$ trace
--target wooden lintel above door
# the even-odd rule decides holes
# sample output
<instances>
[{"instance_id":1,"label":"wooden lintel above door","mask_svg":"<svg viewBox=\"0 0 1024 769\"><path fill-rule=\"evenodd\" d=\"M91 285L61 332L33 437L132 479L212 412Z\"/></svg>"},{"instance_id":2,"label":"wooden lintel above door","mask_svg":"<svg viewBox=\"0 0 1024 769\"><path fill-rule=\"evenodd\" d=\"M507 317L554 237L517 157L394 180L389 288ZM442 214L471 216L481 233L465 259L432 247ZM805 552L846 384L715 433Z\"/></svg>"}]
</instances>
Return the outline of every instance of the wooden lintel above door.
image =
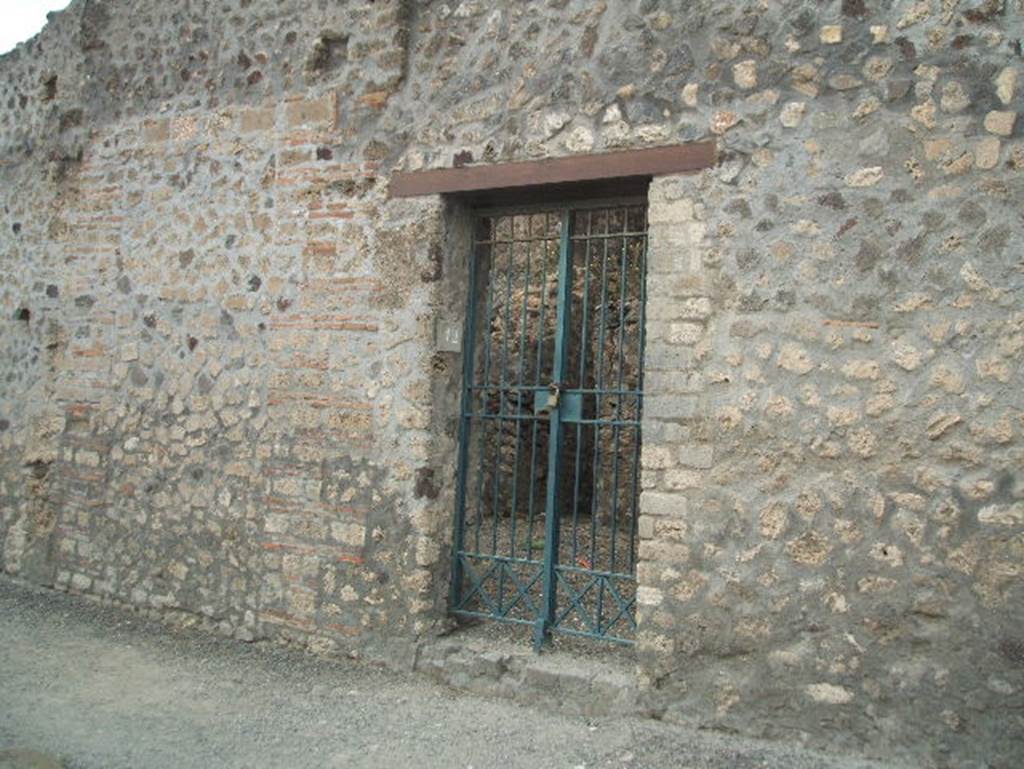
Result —
<instances>
[{"instance_id":1,"label":"wooden lintel above door","mask_svg":"<svg viewBox=\"0 0 1024 769\"><path fill-rule=\"evenodd\" d=\"M597 184L613 190L620 184L627 186L649 181L653 176L676 173L694 172L714 166L716 162L716 144L709 141L623 151L551 158L529 161L473 165L461 167L394 173L389 184L389 197L398 198L437 194L472 195L476 193L518 190L585 183L592 187Z\"/></svg>"}]
</instances>

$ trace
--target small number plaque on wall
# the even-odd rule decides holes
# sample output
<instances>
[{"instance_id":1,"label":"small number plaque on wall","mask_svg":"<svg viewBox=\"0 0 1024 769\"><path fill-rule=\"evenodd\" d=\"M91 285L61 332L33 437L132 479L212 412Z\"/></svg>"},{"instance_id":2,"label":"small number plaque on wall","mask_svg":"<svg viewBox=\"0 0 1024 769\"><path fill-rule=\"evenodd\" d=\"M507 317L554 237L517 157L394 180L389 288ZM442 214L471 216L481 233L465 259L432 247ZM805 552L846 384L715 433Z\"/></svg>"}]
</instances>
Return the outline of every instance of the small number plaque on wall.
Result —
<instances>
[{"instance_id":1,"label":"small number plaque on wall","mask_svg":"<svg viewBox=\"0 0 1024 769\"><path fill-rule=\"evenodd\" d=\"M460 352L462 348L462 324L441 318L437 318L435 327L436 347L439 352Z\"/></svg>"}]
</instances>

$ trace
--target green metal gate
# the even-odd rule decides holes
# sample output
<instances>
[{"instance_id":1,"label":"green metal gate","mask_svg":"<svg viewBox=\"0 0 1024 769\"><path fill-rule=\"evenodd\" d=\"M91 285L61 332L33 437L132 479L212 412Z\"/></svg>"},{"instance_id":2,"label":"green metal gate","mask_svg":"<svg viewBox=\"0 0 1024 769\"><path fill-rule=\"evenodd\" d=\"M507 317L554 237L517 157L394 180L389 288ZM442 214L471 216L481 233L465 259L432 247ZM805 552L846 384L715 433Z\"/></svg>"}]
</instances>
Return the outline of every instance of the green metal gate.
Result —
<instances>
[{"instance_id":1,"label":"green metal gate","mask_svg":"<svg viewBox=\"0 0 1024 769\"><path fill-rule=\"evenodd\" d=\"M543 210L496 210L480 212L476 224L466 329L451 603L453 614L534 626L538 649L552 631L630 643L635 629L636 565L647 225L645 202L630 200Z\"/></svg>"}]
</instances>

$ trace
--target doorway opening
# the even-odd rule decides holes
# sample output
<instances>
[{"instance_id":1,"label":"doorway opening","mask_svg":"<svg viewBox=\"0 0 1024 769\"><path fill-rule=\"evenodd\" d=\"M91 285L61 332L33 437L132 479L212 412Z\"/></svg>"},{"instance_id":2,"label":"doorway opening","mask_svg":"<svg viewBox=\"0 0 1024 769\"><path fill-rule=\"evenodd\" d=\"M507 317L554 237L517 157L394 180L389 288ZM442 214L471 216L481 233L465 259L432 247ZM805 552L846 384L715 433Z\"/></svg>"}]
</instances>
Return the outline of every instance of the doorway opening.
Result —
<instances>
[{"instance_id":1,"label":"doorway opening","mask_svg":"<svg viewBox=\"0 0 1024 769\"><path fill-rule=\"evenodd\" d=\"M538 650L554 632L630 644L635 631L637 537L643 372L647 210L644 198L525 208L490 209L475 211L465 338L450 610L456 615L532 626Z\"/></svg>"}]
</instances>

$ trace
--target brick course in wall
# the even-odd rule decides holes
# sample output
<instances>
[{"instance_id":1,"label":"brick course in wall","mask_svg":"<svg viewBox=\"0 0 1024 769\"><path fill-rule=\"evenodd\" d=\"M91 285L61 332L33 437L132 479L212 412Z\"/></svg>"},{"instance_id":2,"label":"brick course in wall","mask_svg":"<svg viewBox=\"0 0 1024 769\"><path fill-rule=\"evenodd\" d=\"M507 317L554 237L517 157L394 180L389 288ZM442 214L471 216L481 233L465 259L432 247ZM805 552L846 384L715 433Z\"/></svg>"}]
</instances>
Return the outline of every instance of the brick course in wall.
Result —
<instances>
[{"instance_id":1,"label":"brick course in wall","mask_svg":"<svg viewBox=\"0 0 1024 769\"><path fill-rule=\"evenodd\" d=\"M458 324L464 314L469 239L466 206L438 197L392 201L386 188L391 172L536 158L715 139L719 164L701 173L654 178L651 190L636 662L646 708L668 719L916 760L929 767L1018 767L1024 758L1024 381L1023 143L1024 5L1018 0L787 3L549 2L201 3L75 0L37 36L0 60L0 566L12 575L122 603L195 616L243 639L271 636L406 665L416 643L448 628L446 605L457 432L459 355L435 351L436 319Z\"/></svg>"}]
</instances>

